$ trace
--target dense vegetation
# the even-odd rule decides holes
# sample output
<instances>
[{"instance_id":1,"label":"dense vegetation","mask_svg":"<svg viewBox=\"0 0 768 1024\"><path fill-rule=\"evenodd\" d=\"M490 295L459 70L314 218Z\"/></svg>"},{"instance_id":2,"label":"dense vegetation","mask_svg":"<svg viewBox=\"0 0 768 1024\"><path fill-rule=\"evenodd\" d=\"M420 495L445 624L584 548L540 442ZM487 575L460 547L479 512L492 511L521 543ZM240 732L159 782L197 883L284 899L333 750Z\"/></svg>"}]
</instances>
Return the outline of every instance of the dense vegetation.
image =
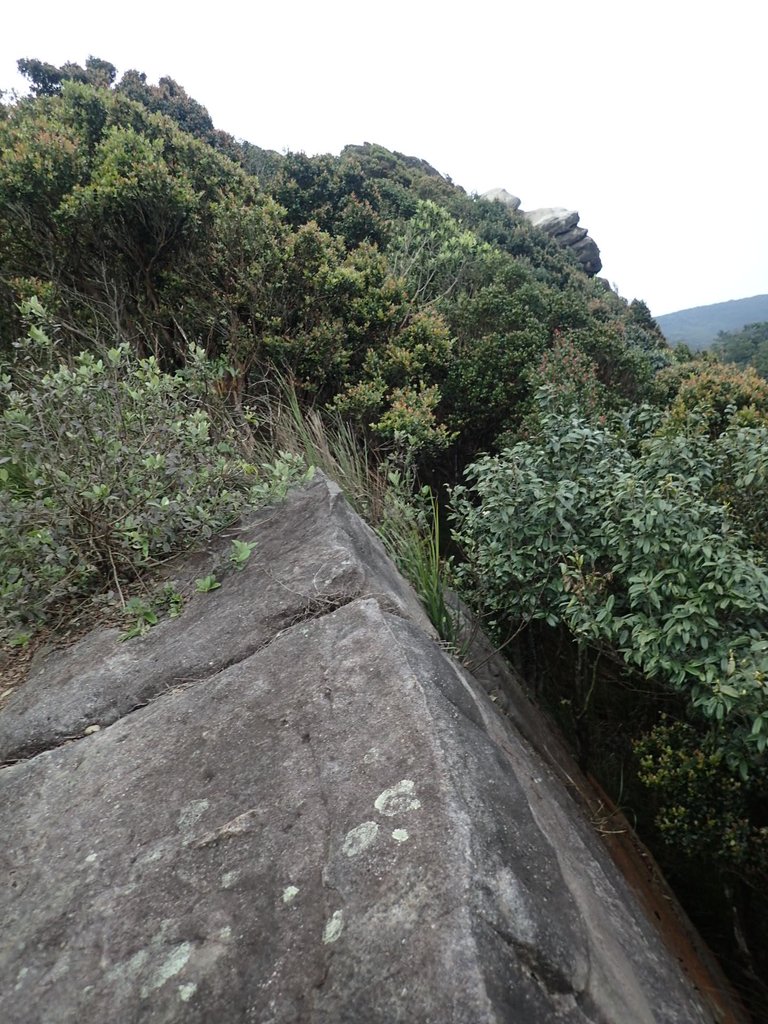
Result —
<instances>
[{"instance_id":1,"label":"dense vegetation","mask_svg":"<svg viewBox=\"0 0 768 1024\"><path fill-rule=\"evenodd\" d=\"M572 740L582 760L634 815L744 991L764 1004L768 907L761 882L768 870L768 385L753 371L671 352L643 302L626 303L542 234L499 204L470 197L423 162L376 146L348 147L339 157L271 154L215 130L205 109L169 78L150 86L142 75L90 58L85 67L22 61L33 94L0 107L0 420L0 639L20 648L74 609L130 605L135 581L170 553L228 522L246 504L279 494L317 461L342 475L416 583L446 634L452 626L436 578L447 562L437 547L439 522L452 521L453 577ZM286 403L294 431L283 429Z\"/></svg>"},{"instance_id":2,"label":"dense vegetation","mask_svg":"<svg viewBox=\"0 0 768 1024\"><path fill-rule=\"evenodd\" d=\"M739 331L728 332L720 331L713 346L713 350L724 362L733 363L742 370L751 367L764 378L768 379L768 322L747 324Z\"/></svg>"}]
</instances>

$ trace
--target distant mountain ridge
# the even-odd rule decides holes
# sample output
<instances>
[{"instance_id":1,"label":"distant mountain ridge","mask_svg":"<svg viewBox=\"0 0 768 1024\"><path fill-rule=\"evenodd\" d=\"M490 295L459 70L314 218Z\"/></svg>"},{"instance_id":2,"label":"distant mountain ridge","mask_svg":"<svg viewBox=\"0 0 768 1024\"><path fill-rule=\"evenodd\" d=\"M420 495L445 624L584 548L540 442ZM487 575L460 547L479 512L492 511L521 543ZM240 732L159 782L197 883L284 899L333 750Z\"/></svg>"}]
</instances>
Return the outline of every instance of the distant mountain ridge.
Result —
<instances>
[{"instance_id":1,"label":"distant mountain ridge","mask_svg":"<svg viewBox=\"0 0 768 1024\"><path fill-rule=\"evenodd\" d=\"M655 317L656 322L670 344L685 343L692 349L697 350L709 347L716 338L719 331L737 331L748 324L768 321L768 293L750 297L691 308Z\"/></svg>"}]
</instances>

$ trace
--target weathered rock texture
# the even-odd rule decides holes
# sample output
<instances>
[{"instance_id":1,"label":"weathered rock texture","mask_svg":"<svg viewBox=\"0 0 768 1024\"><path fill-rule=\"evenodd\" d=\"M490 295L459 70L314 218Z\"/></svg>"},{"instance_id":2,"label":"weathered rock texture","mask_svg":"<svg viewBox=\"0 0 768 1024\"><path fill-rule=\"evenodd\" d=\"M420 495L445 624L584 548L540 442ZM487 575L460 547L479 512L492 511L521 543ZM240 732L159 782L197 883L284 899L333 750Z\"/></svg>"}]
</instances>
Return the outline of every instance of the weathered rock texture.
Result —
<instances>
[{"instance_id":1,"label":"weathered rock texture","mask_svg":"<svg viewBox=\"0 0 768 1024\"><path fill-rule=\"evenodd\" d=\"M562 208L541 208L536 210L520 212L531 224L548 234L556 242L573 253L587 274L594 277L602 268L599 249L594 241L588 234L587 229L579 226L579 213ZM519 210L521 201L502 189L493 189L483 194L482 198L501 202L513 211Z\"/></svg>"},{"instance_id":2,"label":"weathered rock texture","mask_svg":"<svg viewBox=\"0 0 768 1024\"><path fill-rule=\"evenodd\" d=\"M662 944L586 819L554 773L469 675L436 644L413 595L388 563L376 539L349 510L334 486L320 479L276 509L259 514L241 533L259 544L245 570L224 575L221 589L195 598L180 619L165 622L146 637L119 645L113 632L99 632L44 664L3 713L3 749L24 759L0 772L0 871L5 884L0 897L0 1018L7 1024L120 1021L312 1024L475 1024L567 1021L666 1024L714 1020ZM224 541L184 567L190 579L224 560ZM81 735L94 722L102 731Z\"/></svg>"},{"instance_id":3,"label":"weathered rock texture","mask_svg":"<svg viewBox=\"0 0 768 1024\"><path fill-rule=\"evenodd\" d=\"M363 596L376 596L387 610L410 617L428 631L431 627L416 597L392 566L375 537L334 490L319 480L310 497L258 513L238 528L216 539L207 550L184 559L174 576L181 590L192 590L194 578L228 573L226 585L210 594L197 596L179 619L164 621L143 638L119 644L119 629L97 630L62 657L58 652L49 657L7 703L0 715L0 762L20 758L81 735L89 726L110 724L173 687L209 677L267 645L279 631ZM228 561L233 537L256 545L243 572L232 572Z\"/></svg>"}]
</instances>

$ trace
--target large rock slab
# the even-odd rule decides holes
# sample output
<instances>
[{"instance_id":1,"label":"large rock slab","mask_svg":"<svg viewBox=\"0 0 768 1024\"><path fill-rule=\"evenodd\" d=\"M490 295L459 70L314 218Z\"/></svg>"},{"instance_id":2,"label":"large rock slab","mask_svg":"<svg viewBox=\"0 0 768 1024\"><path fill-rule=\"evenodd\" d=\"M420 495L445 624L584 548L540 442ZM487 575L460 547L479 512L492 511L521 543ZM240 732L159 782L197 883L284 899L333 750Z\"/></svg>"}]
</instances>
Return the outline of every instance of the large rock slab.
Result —
<instances>
[{"instance_id":1,"label":"large rock slab","mask_svg":"<svg viewBox=\"0 0 768 1024\"><path fill-rule=\"evenodd\" d=\"M559 245L573 247L577 243L586 238L588 233L586 228L581 227L577 225L571 228L566 231L555 236L556 240Z\"/></svg>"},{"instance_id":2,"label":"large rock slab","mask_svg":"<svg viewBox=\"0 0 768 1024\"><path fill-rule=\"evenodd\" d=\"M598 273L602 268L602 263L600 257L600 251L593 239L587 235L582 239L574 243L571 247L571 251L575 254L587 273L594 275ZM559 241L559 237L555 240Z\"/></svg>"},{"instance_id":3,"label":"large rock slab","mask_svg":"<svg viewBox=\"0 0 768 1024\"><path fill-rule=\"evenodd\" d=\"M5 1023L118 1021L432 1022L620 1021L624 1024L696 1022L708 1019L623 886L622 880L554 777L488 704L469 678L421 631L368 598L293 627L260 651L206 680L185 685L96 734L10 767L1 774L2 875L9 884L0 902L4 925L0 975Z\"/></svg>"},{"instance_id":4,"label":"large rock slab","mask_svg":"<svg viewBox=\"0 0 768 1024\"><path fill-rule=\"evenodd\" d=\"M430 626L416 597L392 566L375 534L350 510L338 487L320 474L310 487L295 492L278 508L263 509L215 539L205 550L186 556L168 573L191 598L182 617L161 622L145 636L121 643L119 629L99 629L67 650L51 653L6 703L0 716L0 762L21 758L83 734L86 728L108 724L169 689L209 675L251 654L291 624L367 594L378 594L390 608L410 615L429 632ZM233 538L256 544L243 571L234 572L228 560ZM215 574L223 586L208 594L194 594L194 579Z\"/></svg>"},{"instance_id":5,"label":"large rock slab","mask_svg":"<svg viewBox=\"0 0 768 1024\"><path fill-rule=\"evenodd\" d=\"M569 250L581 264L585 272L591 276L596 275L602 268L599 249L584 227L579 226L579 213L562 208L542 208L521 213L534 226L548 234L559 245Z\"/></svg>"},{"instance_id":6,"label":"large rock slab","mask_svg":"<svg viewBox=\"0 0 768 1024\"><path fill-rule=\"evenodd\" d=\"M53 709L39 720L50 747L0 771L0 921L0 1019L5 1024L100 1024L104 1021L285 1024L541 1024L549 1023L698 1024L716 1020L689 985L560 777L539 754L549 744L541 723L520 702L503 718L481 687L435 640L414 595L385 559L379 544L326 481L322 480L242 527L263 558L192 604L168 632L170 651L145 640L124 644L115 663L114 638L101 633L49 662L30 683L52 705L47 678L60 679L72 708L77 699L60 664L72 658L89 681L84 703L105 692L113 724L66 743L52 727ZM153 678L152 699L140 707L120 701L109 677L117 670L128 687L144 675ZM222 541L180 569L192 577L222 561L229 545ZM202 639L182 627L188 615Z\"/></svg>"}]
</instances>

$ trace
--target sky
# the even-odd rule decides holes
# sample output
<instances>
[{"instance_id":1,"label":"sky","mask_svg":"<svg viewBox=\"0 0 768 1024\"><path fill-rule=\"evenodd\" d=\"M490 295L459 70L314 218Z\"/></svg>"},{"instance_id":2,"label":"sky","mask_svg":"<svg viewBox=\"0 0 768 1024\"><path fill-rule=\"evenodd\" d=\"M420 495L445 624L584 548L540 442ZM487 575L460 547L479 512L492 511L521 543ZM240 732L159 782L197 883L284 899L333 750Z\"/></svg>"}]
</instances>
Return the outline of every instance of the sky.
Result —
<instances>
[{"instance_id":1,"label":"sky","mask_svg":"<svg viewBox=\"0 0 768 1024\"><path fill-rule=\"evenodd\" d=\"M210 111L215 126L265 148L319 154L366 141L425 159L472 194L500 186L522 199L523 210L552 206L576 210L601 250L604 275L626 299L644 299L654 315L768 292L768 234L765 43L768 32L768 5L756 0L506 0L502 3L423 0L296 0L191 2L134 0L125 6L87 0L39 0L30 7L13 3L4 13L0 52L0 89L26 91L15 61L28 56L57 65L94 55L115 64L119 75L131 68L145 72L150 83L170 75Z\"/></svg>"}]
</instances>

